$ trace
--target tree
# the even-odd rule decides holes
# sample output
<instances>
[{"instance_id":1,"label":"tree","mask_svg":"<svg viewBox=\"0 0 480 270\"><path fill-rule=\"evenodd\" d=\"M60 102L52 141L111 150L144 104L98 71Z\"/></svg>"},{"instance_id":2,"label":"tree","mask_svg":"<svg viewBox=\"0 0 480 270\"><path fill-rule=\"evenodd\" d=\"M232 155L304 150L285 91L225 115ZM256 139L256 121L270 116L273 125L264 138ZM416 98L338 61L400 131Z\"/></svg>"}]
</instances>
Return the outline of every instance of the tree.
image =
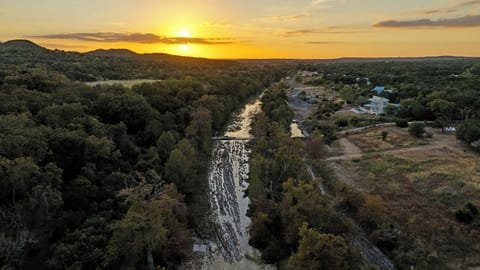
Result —
<instances>
[{"instance_id":1,"label":"tree","mask_svg":"<svg viewBox=\"0 0 480 270\"><path fill-rule=\"evenodd\" d=\"M339 92L340 97L345 100L346 103L350 103L350 104L356 101L359 95L357 91L350 85L345 85Z\"/></svg>"},{"instance_id":2,"label":"tree","mask_svg":"<svg viewBox=\"0 0 480 270\"><path fill-rule=\"evenodd\" d=\"M152 186L147 185L140 188L133 194L129 198L131 206L124 218L118 222L108 246L106 257L106 265L113 266L127 265L138 269L140 265L147 269L152 269L156 265L171 267L178 264L182 259L186 257L189 244L189 233L186 226L186 207L183 201L183 197L177 190L173 184L162 187L161 190L152 190ZM146 201L142 200L147 196L151 196Z\"/></svg>"},{"instance_id":3,"label":"tree","mask_svg":"<svg viewBox=\"0 0 480 270\"><path fill-rule=\"evenodd\" d=\"M414 123L410 125L409 129L409 133L413 136L419 138L421 138L425 132L425 125L421 123Z\"/></svg>"},{"instance_id":4,"label":"tree","mask_svg":"<svg viewBox=\"0 0 480 270\"><path fill-rule=\"evenodd\" d=\"M444 99L438 98L431 101L427 104L428 109L435 115L437 122L441 124L442 128L448 125L448 124L453 118L453 114L455 110L456 106L457 105L453 102L448 101Z\"/></svg>"},{"instance_id":5,"label":"tree","mask_svg":"<svg viewBox=\"0 0 480 270\"><path fill-rule=\"evenodd\" d=\"M407 120L401 119L397 119L395 122L395 124L396 126L401 128L405 128L409 127L409 124Z\"/></svg>"},{"instance_id":6,"label":"tree","mask_svg":"<svg viewBox=\"0 0 480 270\"><path fill-rule=\"evenodd\" d=\"M158 152L159 152L159 156L162 161L166 161L169 156L171 151L175 148L176 140L175 136L174 135L171 131L167 131L162 134L158 139L156 143L156 147Z\"/></svg>"},{"instance_id":7,"label":"tree","mask_svg":"<svg viewBox=\"0 0 480 270\"><path fill-rule=\"evenodd\" d=\"M205 154L210 153L211 140L212 132L212 119L211 112L206 109L200 108L193 112L191 116L192 118L189 125L186 130L186 137L191 140L193 144L199 152Z\"/></svg>"},{"instance_id":8,"label":"tree","mask_svg":"<svg viewBox=\"0 0 480 270\"><path fill-rule=\"evenodd\" d=\"M380 196L376 195L368 195L364 203L358 212L358 217L361 223L365 226L370 230L373 230L377 228L382 224L383 224L386 218L387 214L387 209L383 200Z\"/></svg>"},{"instance_id":9,"label":"tree","mask_svg":"<svg viewBox=\"0 0 480 270\"><path fill-rule=\"evenodd\" d=\"M323 140L322 135L317 131L316 131L311 134L307 140L307 143L306 150L309 156L313 159L321 159L323 154L322 152L324 143Z\"/></svg>"},{"instance_id":10,"label":"tree","mask_svg":"<svg viewBox=\"0 0 480 270\"><path fill-rule=\"evenodd\" d=\"M472 119L470 119L465 121L459 126L457 130L456 135L458 139L470 144L476 141L480 140L480 120Z\"/></svg>"},{"instance_id":11,"label":"tree","mask_svg":"<svg viewBox=\"0 0 480 270\"><path fill-rule=\"evenodd\" d=\"M293 270L314 269L325 270L358 269L359 261L359 256L349 248L346 242L342 237L329 234L322 234L314 229L310 228L304 223L299 229L300 242L298 250L290 257L288 264Z\"/></svg>"},{"instance_id":12,"label":"tree","mask_svg":"<svg viewBox=\"0 0 480 270\"><path fill-rule=\"evenodd\" d=\"M392 104L388 104L385 108L385 113L387 116L391 116L395 115L398 111L398 107Z\"/></svg>"},{"instance_id":13,"label":"tree","mask_svg":"<svg viewBox=\"0 0 480 270\"><path fill-rule=\"evenodd\" d=\"M336 214L329 203L327 199L321 192L318 187L318 183L308 183L301 181L290 179L283 184L284 196L281 202L282 219L285 225L285 238L287 243L294 246L298 239L298 229L305 221L315 228L323 232L334 233L340 233L346 231L346 228L341 220Z\"/></svg>"},{"instance_id":14,"label":"tree","mask_svg":"<svg viewBox=\"0 0 480 270\"><path fill-rule=\"evenodd\" d=\"M184 139L179 142L175 148L170 154L169 158L165 164L165 174L167 179L170 183L174 183L182 193L187 194L187 197L190 197L199 187L195 185L198 180L198 176L196 174L195 165L196 157L197 157L195 149L188 139Z\"/></svg>"}]
</instances>

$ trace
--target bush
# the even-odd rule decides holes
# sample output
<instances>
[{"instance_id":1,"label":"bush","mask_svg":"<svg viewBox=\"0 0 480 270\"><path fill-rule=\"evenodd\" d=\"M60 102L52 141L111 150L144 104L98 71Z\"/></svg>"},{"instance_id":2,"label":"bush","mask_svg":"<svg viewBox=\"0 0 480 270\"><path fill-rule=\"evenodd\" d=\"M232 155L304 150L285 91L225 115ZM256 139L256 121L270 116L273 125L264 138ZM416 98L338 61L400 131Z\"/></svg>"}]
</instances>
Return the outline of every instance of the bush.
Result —
<instances>
[{"instance_id":1,"label":"bush","mask_svg":"<svg viewBox=\"0 0 480 270\"><path fill-rule=\"evenodd\" d=\"M460 209L455 212L455 217L457 220L457 221L468 224L472 222L473 220L473 216L471 212L467 209L463 208L464 209Z\"/></svg>"},{"instance_id":2,"label":"bush","mask_svg":"<svg viewBox=\"0 0 480 270\"><path fill-rule=\"evenodd\" d=\"M340 118L336 120L335 123L338 127L344 127L348 126L348 120L343 118Z\"/></svg>"},{"instance_id":3,"label":"bush","mask_svg":"<svg viewBox=\"0 0 480 270\"><path fill-rule=\"evenodd\" d=\"M458 139L469 144L470 144L476 141L480 140L480 120L466 120L457 130L456 135Z\"/></svg>"},{"instance_id":4,"label":"bush","mask_svg":"<svg viewBox=\"0 0 480 270\"><path fill-rule=\"evenodd\" d=\"M425 132L425 125L421 123L412 123L414 124L410 125L409 132L412 136L419 138L421 138Z\"/></svg>"},{"instance_id":5,"label":"bush","mask_svg":"<svg viewBox=\"0 0 480 270\"><path fill-rule=\"evenodd\" d=\"M407 128L409 126L408 121L407 121L403 119L398 119L395 123L397 127L403 128Z\"/></svg>"},{"instance_id":6,"label":"bush","mask_svg":"<svg viewBox=\"0 0 480 270\"><path fill-rule=\"evenodd\" d=\"M462 209L458 209L455 213L455 217L458 221L463 223L470 224L479 213L478 209L475 205L470 202L469 201Z\"/></svg>"},{"instance_id":7,"label":"bush","mask_svg":"<svg viewBox=\"0 0 480 270\"><path fill-rule=\"evenodd\" d=\"M385 141L388 135L388 132L386 131L382 131L381 134L382 140Z\"/></svg>"}]
</instances>

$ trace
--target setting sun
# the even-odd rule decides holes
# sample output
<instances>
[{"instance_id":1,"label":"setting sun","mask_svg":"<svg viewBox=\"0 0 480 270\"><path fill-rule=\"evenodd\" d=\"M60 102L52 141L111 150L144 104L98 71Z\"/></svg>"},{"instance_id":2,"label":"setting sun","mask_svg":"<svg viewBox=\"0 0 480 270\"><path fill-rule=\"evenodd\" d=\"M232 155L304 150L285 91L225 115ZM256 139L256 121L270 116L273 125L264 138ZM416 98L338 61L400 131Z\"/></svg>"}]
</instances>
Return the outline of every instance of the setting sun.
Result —
<instances>
[{"instance_id":1,"label":"setting sun","mask_svg":"<svg viewBox=\"0 0 480 270\"><path fill-rule=\"evenodd\" d=\"M190 32L190 31L183 29L181 30L176 33L178 37L190 37L192 36Z\"/></svg>"},{"instance_id":2,"label":"setting sun","mask_svg":"<svg viewBox=\"0 0 480 270\"><path fill-rule=\"evenodd\" d=\"M139 53L149 53L160 52L210 58L324 58L351 57L383 57L442 55L476 56L480 54L480 35L471 35L480 29L480 2L464 0L425 0L420 3L415 0L394 1L354 0L325 0L273 1L255 1L251 0L238 2L210 0L204 5L196 1L153 1L107 0L103 1L83 0L75 14L69 13L71 6L68 2L58 1L53 9L48 5L32 0L20 0L32 7L26 12L19 12L23 9L13 0L8 0L0 7L0 40L21 38L30 39L47 48L86 52L98 48L126 48ZM87 20L86 15L92 10L109 10ZM53 24L51 14L55 14L55 21L62 22ZM27 27L31 23L35 28Z\"/></svg>"}]
</instances>

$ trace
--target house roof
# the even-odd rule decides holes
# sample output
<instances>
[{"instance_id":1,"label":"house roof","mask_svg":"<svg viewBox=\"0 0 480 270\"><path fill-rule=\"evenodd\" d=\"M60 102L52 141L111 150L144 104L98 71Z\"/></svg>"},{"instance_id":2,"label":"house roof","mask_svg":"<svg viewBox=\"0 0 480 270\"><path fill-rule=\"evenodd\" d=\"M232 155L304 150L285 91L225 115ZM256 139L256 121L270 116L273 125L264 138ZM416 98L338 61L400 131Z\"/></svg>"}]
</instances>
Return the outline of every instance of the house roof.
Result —
<instances>
[{"instance_id":1,"label":"house roof","mask_svg":"<svg viewBox=\"0 0 480 270\"><path fill-rule=\"evenodd\" d=\"M382 93L385 89L385 87L381 86L377 86L372 90L374 91L378 94Z\"/></svg>"}]
</instances>

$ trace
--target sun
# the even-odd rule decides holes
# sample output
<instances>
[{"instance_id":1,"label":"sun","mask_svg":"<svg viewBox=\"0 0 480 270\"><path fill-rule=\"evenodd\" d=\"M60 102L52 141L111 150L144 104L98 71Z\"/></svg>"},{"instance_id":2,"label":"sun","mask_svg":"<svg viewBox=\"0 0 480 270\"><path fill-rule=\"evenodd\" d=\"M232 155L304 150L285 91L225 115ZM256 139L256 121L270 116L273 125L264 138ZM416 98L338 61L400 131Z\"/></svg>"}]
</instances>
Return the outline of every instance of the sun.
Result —
<instances>
[{"instance_id":1,"label":"sun","mask_svg":"<svg viewBox=\"0 0 480 270\"><path fill-rule=\"evenodd\" d=\"M178 50L179 50L181 54L187 54L191 53L191 46L190 46L187 41L186 43L178 45ZM192 36L189 30L188 30L184 28L176 32L176 36L180 38L191 38Z\"/></svg>"},{"instance_id":2,"label":"sun","mask_svg":"<svg viewBox=\"0 0 480 270\"><path fill-rule=\"evenodd\" d=\"M181 30L176 33L178 37L190 37L192 36L190 32L191 31L185 30L187 29L183 29Z\"/></svg>"}]
</instances>

